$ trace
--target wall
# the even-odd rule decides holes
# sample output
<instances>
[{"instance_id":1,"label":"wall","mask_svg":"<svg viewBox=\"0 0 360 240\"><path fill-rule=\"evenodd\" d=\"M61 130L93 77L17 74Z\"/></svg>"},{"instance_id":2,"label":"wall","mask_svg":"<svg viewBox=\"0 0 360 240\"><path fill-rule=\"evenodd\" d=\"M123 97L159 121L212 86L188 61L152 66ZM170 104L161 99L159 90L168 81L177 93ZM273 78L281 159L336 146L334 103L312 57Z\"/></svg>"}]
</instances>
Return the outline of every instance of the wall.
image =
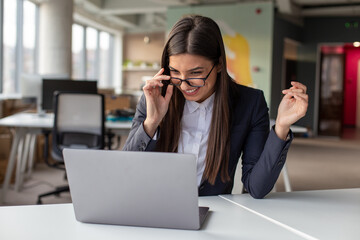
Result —
<instances>
[{"instance_id":1,"label":"wall","mask_svg":"<svg viewBox=\"0 0 360 240\"><path fill-rule=\"evenodd\" d=\"M320 17L318 18L304 18L303 37L303 44L299 46L298 57L298 77L299 81L307 85L309 98L309 106L307 116L299 121L300 125L307 126L312 126L314 129L314 117L316 109L314 107L315 98L320 97L315 88L316 84L317 50L319 43L338 43L359 41L360 37L360 28L346 28L344 23L355 21L360 22L360 17Z\"/></svg>"},{"instance_id":2,"label":"wall","mask_svg":"<svg viewBox=\"0 0 360 240\"><path fill-rule=\"evenodd\" d=\"M144 76L151 76L155 75L160 68L160 62L164 44L165 38L165 33L150 33L148 34L128 34L124 35L123 42L123 58L124 62L132 61L133 68L124 66L123 85L123 89L130 90L140 90L143 83L141 79ZM149 64L158 64L158 66L140 68L142 67L138 66L141 62L145 62ZM144 43L144 39L145 35L149 37L149 43Z\"/></svg>"},{"instance_id":3,"label":"wall","mask_svg":"<svg viewBox=\"0 0 360 240\"><path fill-rule=\"evenodd\" d=\"M356 119L357 119L356 123L356 127L359 128L360 128L360 60L358 63L357 70L358 68L357 84L358 82L357 87L357 95L358 93L357 102L357 115Z\"/></svg>"},{"instance_id":4,"label":"wall","mask_svg":"<svg viewBox=\"0 0 360 240\"><path fill-rule=\"evenodd\" d=\"M226 46L228 71L235 80L245 85L255 87L263 90L268 103L270 106L270 95L272 66L273 12L273 3L240 3L238 4L231 4L215 5L199 7L188 7L170 8L167 13L168 29L170 29L176 21L186 14L198 14L212 18L217 22L221 29ZM254 67L258 67L259 71L253 71Z\"/></svg>"},{"instance_id":5,"label":"wall","mask_svg":"<svg viewBox=\"0 0 360 240\"><path fill-rule=\"evenodd\" d=\"M302 28L286 21L275 15L274 22L274 31L272 63L273 63L272 69L271 82L271 96L270 117L275 120L277 113L277 109L283 95L281 91L284 86L282 86L282 81L284 69L283 70L284 48L284 39L287 38L300 42L302 41Z\"/></svg>"},{"instance_id":6,"label":"wall","mask_svg":"<svg viewBox=\"0 0 360 240\"><path fill-rule=\"evenodd\" d=\"M358 80L358 76L360 72L358 72L358 65L360 61L360 49L352 46L350 47L345 47L345 67L344 90L344 99L343 120L343 124L349 126L356 126L357 118L357 100L360 96L357 90L357 85L359 84Z\"/></svg>"}]
</instances>

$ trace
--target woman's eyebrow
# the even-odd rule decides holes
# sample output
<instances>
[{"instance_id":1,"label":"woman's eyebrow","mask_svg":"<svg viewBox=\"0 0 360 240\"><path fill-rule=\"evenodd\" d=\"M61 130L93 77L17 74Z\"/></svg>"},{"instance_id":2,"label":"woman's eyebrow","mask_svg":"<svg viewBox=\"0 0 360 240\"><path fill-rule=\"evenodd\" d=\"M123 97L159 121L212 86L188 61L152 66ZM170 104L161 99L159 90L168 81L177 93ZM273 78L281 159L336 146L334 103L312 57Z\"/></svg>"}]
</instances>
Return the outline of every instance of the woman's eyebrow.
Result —
<instances>
[{"instance_id":1,"label":"woman's eyebrow","mask_svg":"<svg viewBox=\"0 0 360 240\"><path fill-rule=\"evenodd\" d=\"M187 72L199 70L203 70L205 68L203 67L197 67L187 70ZM170 66L169 65L169 69L172 70L178 71L178 70Z\"/></svg>"}]
</instances>

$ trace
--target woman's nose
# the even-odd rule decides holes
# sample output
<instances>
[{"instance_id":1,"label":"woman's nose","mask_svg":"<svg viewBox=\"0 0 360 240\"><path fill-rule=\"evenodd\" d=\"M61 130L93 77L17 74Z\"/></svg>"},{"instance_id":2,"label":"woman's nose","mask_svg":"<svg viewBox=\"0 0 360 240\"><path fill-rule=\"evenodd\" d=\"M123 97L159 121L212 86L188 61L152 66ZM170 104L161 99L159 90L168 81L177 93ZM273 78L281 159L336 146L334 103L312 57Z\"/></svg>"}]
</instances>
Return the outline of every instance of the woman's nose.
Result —
<instances>
[{"instance_id":1,"label":"woman's nose","mask_svg":"<svg viewBox=\"0 0 360 240\"><path fill-rule=\"evenodd\" d=\"M180 87L182 91L183 89L184 91L189 89L192 88L192 87L188 85L185 81L183 81Z\"/></svg>"}]
</instances>

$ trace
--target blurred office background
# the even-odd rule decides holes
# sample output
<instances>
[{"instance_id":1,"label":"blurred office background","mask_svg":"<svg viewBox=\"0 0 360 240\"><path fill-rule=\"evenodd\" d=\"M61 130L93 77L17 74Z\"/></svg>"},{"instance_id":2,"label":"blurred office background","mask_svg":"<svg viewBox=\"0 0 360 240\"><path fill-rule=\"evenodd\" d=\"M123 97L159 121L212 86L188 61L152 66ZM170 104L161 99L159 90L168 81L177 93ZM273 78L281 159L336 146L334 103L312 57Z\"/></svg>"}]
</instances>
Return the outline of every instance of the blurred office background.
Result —
<instances>
[{"instance_id":1,"label":"blurred office background","mask_svg":"<svg viewBox=\"0 0 360 240\"><path fill-rule=\"evenodd\" d=\"M260 1L244 0L87 0L2 0L0 7L0 118L22 111L36 111L36 102L41 101L39 94L30 95L25 83L27 76L58 76L74 80L88 80L97 81L97 86L107 97L107 110L134 109L144 81L155 74L160 69L160 60L167 33L176 20L186 14L199 14L211 17L218 23L222 31L228 57L228 71L237 82L263 90L268 103L271 119L276 118L277 108L282 96L281 90L289 86L294 79L308 86L309 104L308 115L295 124L307 129L307 133L298 133L290 149L287 164L292 190L360 187L360 72L360 0L264 0ZM49 187L58 185L63 173L45 167L43 163L43 136L38 136L33 175L24 184L22 192L10 191L6 205L35 203L37 194ZM0 127L0 184L3 180L13 134L10 128ZM284 184L281 176L275 190L284 192ZM65 199L54 198L48 202L71 201L65 193ZM116 146L120 149L126 138L122 137Z\"/></svg>"}]
</instances>

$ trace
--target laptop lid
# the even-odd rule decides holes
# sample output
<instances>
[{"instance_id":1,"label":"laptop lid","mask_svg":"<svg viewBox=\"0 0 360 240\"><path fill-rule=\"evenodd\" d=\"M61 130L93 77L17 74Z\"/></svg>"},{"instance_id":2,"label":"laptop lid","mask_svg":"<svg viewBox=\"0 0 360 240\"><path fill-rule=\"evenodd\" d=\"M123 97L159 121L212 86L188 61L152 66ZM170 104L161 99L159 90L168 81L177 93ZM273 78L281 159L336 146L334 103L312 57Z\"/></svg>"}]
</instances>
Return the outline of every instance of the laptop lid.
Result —
<instances>
[{"instance_id":1,"label":"laptop lid","mask_svg":"<svg viewBox=\"0 0 360 240\"><path fill-rule=\"evenodd\" d=\"M65 149L63 153L76 219L81 222L94 223L138 226L187 229L200 229L199 219L198 194L196 179L196 159L194 155L187 154L119 151L72 149Z\"/></svg>"}]
</instances>

